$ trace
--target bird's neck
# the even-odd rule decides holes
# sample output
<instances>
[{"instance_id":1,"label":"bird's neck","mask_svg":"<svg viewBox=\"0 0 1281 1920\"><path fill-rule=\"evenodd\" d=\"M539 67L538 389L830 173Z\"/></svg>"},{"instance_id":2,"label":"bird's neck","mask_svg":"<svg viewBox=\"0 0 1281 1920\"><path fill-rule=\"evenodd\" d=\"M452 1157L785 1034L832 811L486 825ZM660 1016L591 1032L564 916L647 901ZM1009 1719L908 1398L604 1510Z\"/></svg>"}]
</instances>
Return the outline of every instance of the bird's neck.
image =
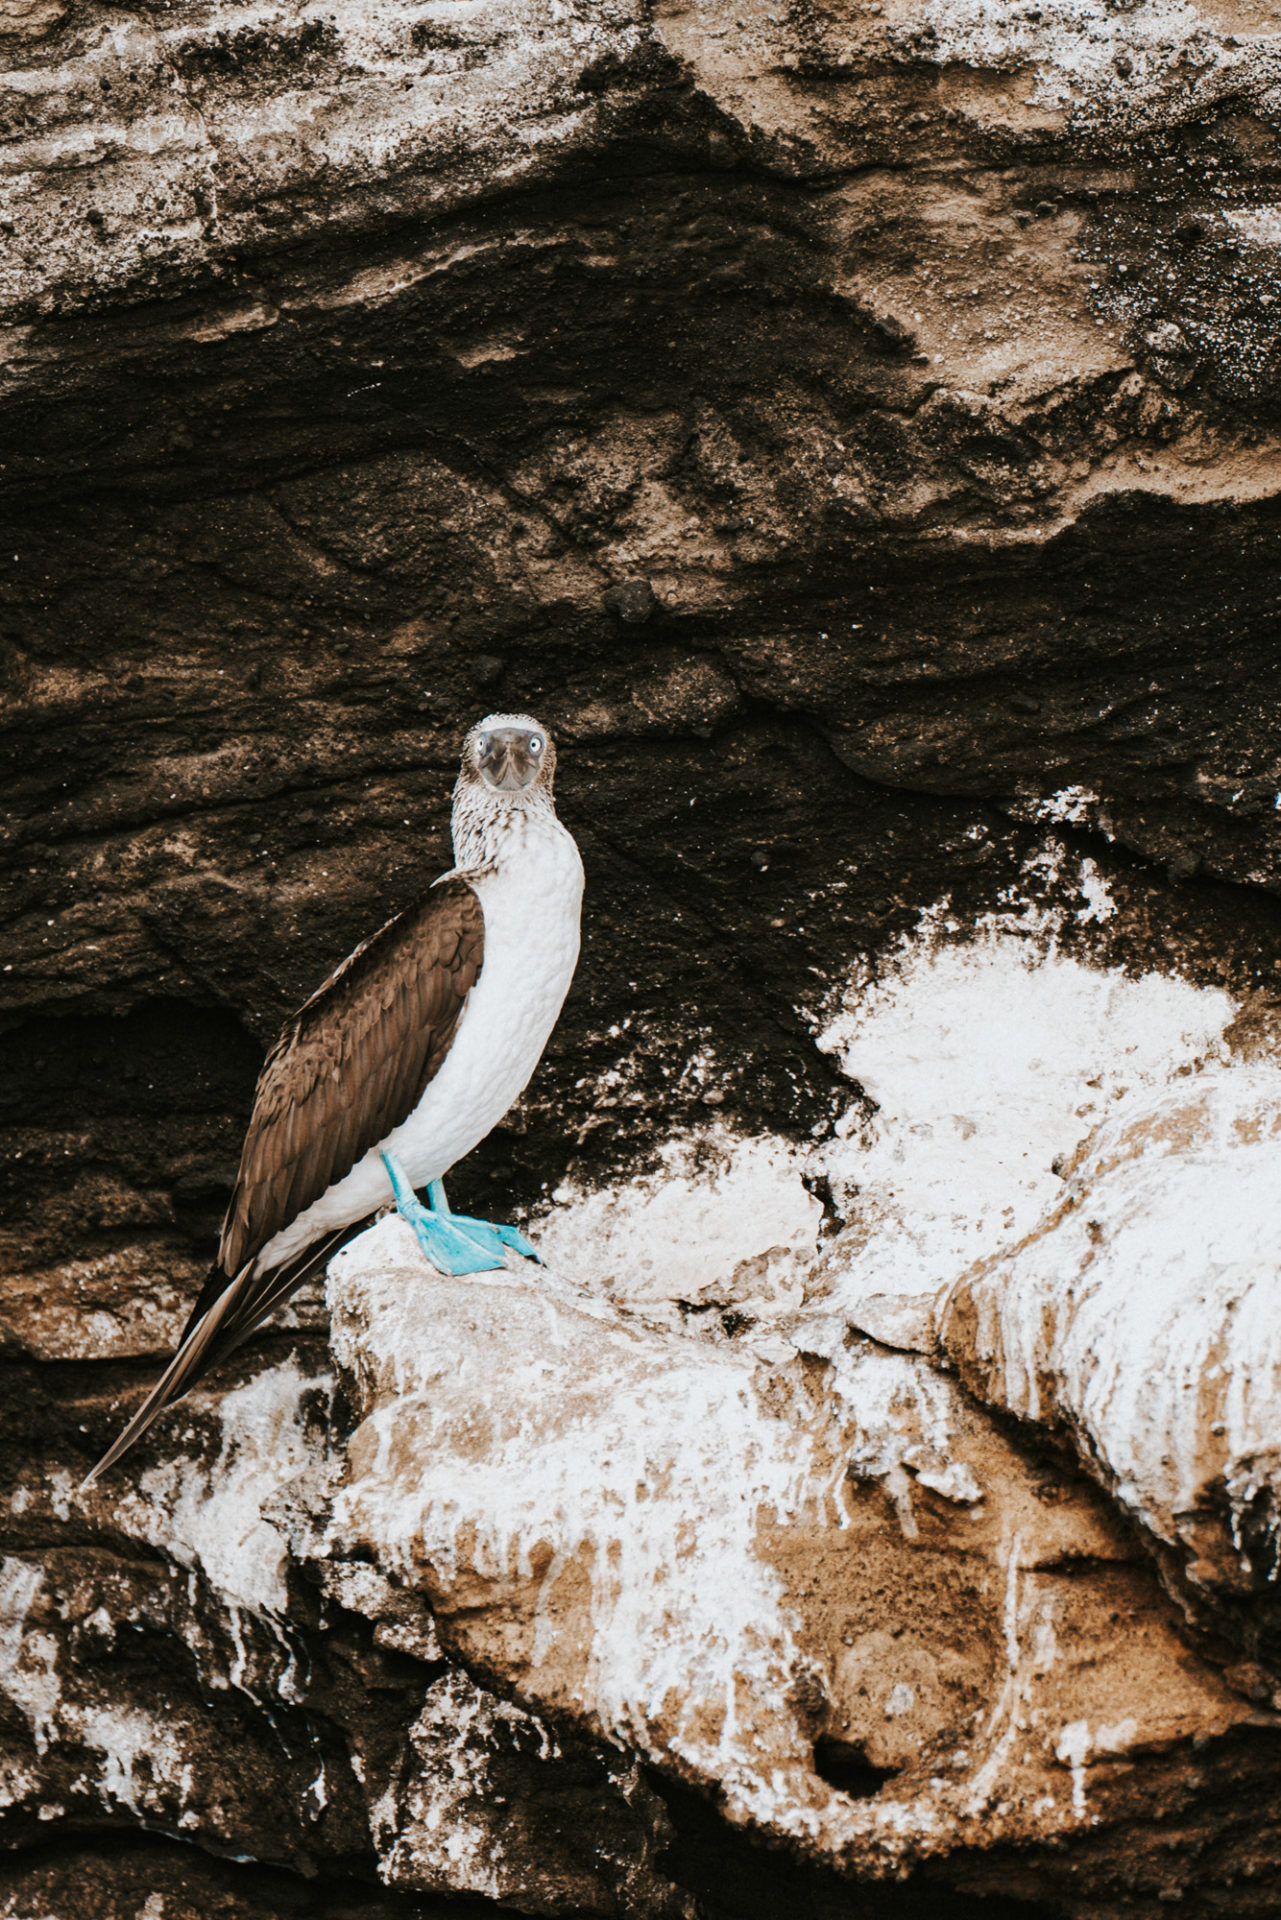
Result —
<instances>
[{"instance_id":1,"label":"bird's neck","mask_svg":"<svg viewBox=\"0 0 1281 1920\"><path fill-rule=\"evenodd\" d=\"M499 793L460 779L454 790L451 823L455 867L464 872L493 867L515 853L532 833L536 835L558 827L553 801L544 791Z\"/></svg>"}]
</instances>

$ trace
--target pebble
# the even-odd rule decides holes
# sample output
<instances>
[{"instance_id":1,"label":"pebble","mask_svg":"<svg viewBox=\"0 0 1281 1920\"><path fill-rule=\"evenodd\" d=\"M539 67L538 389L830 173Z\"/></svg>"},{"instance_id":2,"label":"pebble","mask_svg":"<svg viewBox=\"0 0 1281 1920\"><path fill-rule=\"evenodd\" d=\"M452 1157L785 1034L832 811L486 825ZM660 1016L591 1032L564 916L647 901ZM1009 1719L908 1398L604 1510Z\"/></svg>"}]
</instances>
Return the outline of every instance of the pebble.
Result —
<instances>
[{"instance_id":1,"label":"pebble","mask_svg":"<svg viewBox=\"0 0 1281 1920\"><path fill-rule=\"evenodd\" d=\"M623 580L608 589L604 596L604 605L626 624L642 624L650 618L657 604L656 597L648 579L636 577Z\"/></svg>"}]
</instances>

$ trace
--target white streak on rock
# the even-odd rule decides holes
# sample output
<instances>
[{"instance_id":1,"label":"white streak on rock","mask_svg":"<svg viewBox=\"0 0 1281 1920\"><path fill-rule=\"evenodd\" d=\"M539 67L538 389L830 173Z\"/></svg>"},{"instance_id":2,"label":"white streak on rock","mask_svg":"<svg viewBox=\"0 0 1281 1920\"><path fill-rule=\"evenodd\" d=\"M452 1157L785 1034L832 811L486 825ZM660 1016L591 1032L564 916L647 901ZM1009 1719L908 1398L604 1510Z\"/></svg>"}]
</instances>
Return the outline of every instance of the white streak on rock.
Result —
<instances>
[{"instance_id":1,"label":"white streak on rock","mask_svg":"<svg viewBox=\"0 0 1281 1920\"><path fill-rule=\"evenodd\" d=\"M932 1300L939 1289L976 1261L1020 1241L1063 1196L1062 1172L1085 1139L1123 1095L1157 1085L1216 1046L1235 1009L1229 995L1156 974L1138 979L1088 965L1006 927L988 927L967 944L941 944L928 923L879 979L857 981L819 1039L880 1108L864 1132L827 1154L833 1186L845 1192L850 1224L834 1243L819 1281L806 1294L885 1342L927 1350L933 1347ZM1087 893L1087 909L1099 918L1099 902Z\"/></svg>"},{"instance_id":2,"label":"white streak on rock","mask_svg":"<svg viewBox=\"0 0 1281 1920\"><path fill-rule=\"evenodd\" d=\"M590 1901L599 1893L584 1862L576 1874L564 1851L517 1820L495 1777L494 1760L514 1751L545 1760L557 1758L559 1749L545 1727L524 1709L482 1691L464 1674L455 1670L429 1687L422 1710L408 1733L408 1762L371 1807L371 1828L385 1884L428 1892L466 1892L517 1904L548 1867L556 1872L564 1894Z\"/></svg>"},{"instance_id":3,"label":"white streak on rock","mask_svg":"<svg viewBox=\"0 0 1281 1920\"><path fill-rule=\"evenodd\" d=\"M1085 1787L1085 1764L1091 1749L1089 1723L1084 1720L1077 1720L1064 1727L1056 1747L1057 1758L1071 1769L1073 1809L1077 1816L1083 1818L1087 1811Z\"/></svg>"},{"instance_id":4,"label":"white streak on rock","mask_svg":"<svg viewBox=\"0 0 1281 1920\"><path fill-rule=\"evenodd\" d=\"M1272 248L1281 247L1281 205L1273 203L1250 209L1229 208L1224 210L1224 219L1246 239L1257 246Z\"/></svg>"},{"instance_id":5,"label":"white streak on rock","mask_svg":"<svg viewBox=\"0 0 1281 1920\"><path fill-rule=\"evenodd\" d=\"M218 1400L223 1442L215 1462L203 1468L180 1456L150 1470L140 1481L140 1496L126 1495L131 1522L146 1539L170 1553L183 1566L199 1569L230 1603L260 1616L282 1616L287 1606L288 1546L278 1528L263 1516L262 1505L308 1465L311 1455L301 1414L304 1395L329 1384L327 1376L306 1374L292 1358L279 1367L265 1370Z\"/></svg>"},{"instance_id":6,"label":"white streak on rock","mask_svg":"<svg viewBox=\"0 0 1281 1920\"><path fill-rule=\"evenodd\" d=\"M59 1641L31 1619L44 1587L41 1567L14 1556L0 1562L0 1690L22 1713L39 1756L56 1746L79 1746L103 1755L95 1788L106 1805L124 1807L137 1815L175 1788L184 1800L193 1787L191 1766L175 1730L144 1710L66 1697L58 1671ZM1 1784L12 1790L19 1777L11 1772Z\"/></svg>"},{"instance_id":7,"label":"white streak on rock","mask_svg":"<svg viewBox=\"0 0 1281 1920\"><path fill-rule=\"evenodd\" d=\"M890 41L915 58L994 71L1027 69L1036 77L1027 104L1099 127L1135 131L1178 111L1178 101L1206 109L1211 100L1234 89L1265 92L1276 85L1275 49L1270 36L1228 38L1216 31L1216 22L1185 0L1157 0L1118 15L1099 0L1048 0L1034 8L1009 7L998 0L929 0L905 22L890 29ZM1118 86L1116 60L1122 52L1130 60L1125 87Z\"/></svg>"},{"instance_id":8,"label":"white streak on rock","mask_svg":"<svg viewBox=\"0 0 1281 1920\"><path fill-rule=\"evenodd\" d=\"M1091 824L1095 809L1099 804L1099 795L1091 789L1076 785L1058 790L1053 794L1015 809L1019 817L1081 825Z\"/></svg>"},{"instance_id":9,"label":"white streak on rock","mask_svg":"<svg viewBox=\"0 0 1281 1920\"><path fill-rule=\"evenodd\" d=\"M0 1564L0 1689L20 1709L30 1728L38 1754L45 1753L55 1732L55 1714L62 1696L56 1669L57 1644L53 1636L28 1628L28 1619L44 1580L40 1566L17 1557L6 1557Z\"/></svg>"},{"instance_id":10,"label":"white streak on rock","mask_svg":"<svg viewBox=\"0 0 1281 1920\"><path fill-rule=\"evenodd\" d=\"M62 1739L78 1741L104 1755L98 1791L108 1804L124 1807L137 1816L175 1797L181 1805L189 1802L194 1784L193 1763L173 1727L142 1709L115 1706L78 1706L63 1713L60 1731Z\"/></svg>"},{"instance_id":11,"label":"white streak on rock","mask_svg":"<svg viewBox=\"0 0 1281 1920\"><path fill-rule=\"evenodd\" d=\"M952 1291L940 1315L945 1343L987 1396L1027 1418L1057 1417L1073 1429L1083 1454L1139 1520L1165 1542L1186 1548L1193 1583L1249 1586L1274 1577L1281 1554L1281 1324L1276 1287L1278 1196L1281 1192L1281 1067L1268 1060L1221 1065L1121 1099L1080 1161L1059 1204L1020 1245L977 1265Z\"/></svg>"},{"instance_id":12,"label":"white streak on rock","mask_svg":"<svg viewBox=\"0 0 1281 1920\"><path fill-rule=\"evenodd\" d=\"M561 1275L615 1303L675 1322L674 1303L733 1305L750 1299L754 1311L790 1309L800 1304L803 1276L815 1253L823 1207L802 1183L807 1157L793 1145L776 1137L736 1138L721 1126L669 1141L660 1170L591 1195L574 1188L558 1189L557 1204L536 1227L540 1252Z\"/></svg>"},{"instance_id":13,"label":"white streak on rock","mask_svg":"<svg viewBox=\"0 0 1281 1920\"><path fill-rule=\"evenodd\" d=\"M748 1358L555 1303L556 1342L546 1339L547 1281L518 1275L454 1282L425 1273L408 1229L392 1217L340 1254L330 1268L335 1350L374 1396L380 1381L398 1391L375 1401L351 1448L352 1478L335 1498L331 1546L340 1554L351 1540L374 1541L385 1563L406 1580L424 1575L447 1595L478 1577L498 1590L511 1583L533 1601L532 1633L519 1660L534 1696L547 1669L573 1672L573 1702L614 1737L722 1782L739 1813L813 1833L832 1795L812 1773L811 1741L785 1700L803 1660L781 1578L760 1547L760 1526L832 1525L833 1465L848 1455L839 1417L816 1414L795 1382L774 1380L775 1403L764 1404Z\"/></svg>"}]
</instances>

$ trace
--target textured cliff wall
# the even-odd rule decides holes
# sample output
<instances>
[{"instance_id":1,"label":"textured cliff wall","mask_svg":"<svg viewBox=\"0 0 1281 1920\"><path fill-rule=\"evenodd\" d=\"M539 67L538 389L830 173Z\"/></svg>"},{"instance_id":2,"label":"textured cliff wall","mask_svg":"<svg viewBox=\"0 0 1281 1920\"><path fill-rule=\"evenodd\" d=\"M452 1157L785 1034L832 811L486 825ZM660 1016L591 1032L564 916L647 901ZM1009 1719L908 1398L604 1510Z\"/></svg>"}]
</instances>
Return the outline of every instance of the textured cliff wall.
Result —
<instances>
[{"instance_id":1,"label":"textured cliff wall","mask_svg":"<svg viewBox=\"0 0 1281 1920\"><path fill-rule=\"evenodd\" d=\"M1275 1047L1281 788L1276 722L1281 67L1270 17L1249 5L703 5L684 11L513 4L101 7L91 0L9 0L0 11L0 648L3 654L3 1540L0 1913L21 1916L432 1912L469 1893L538 1913L945 1912L985 1893L1021 1912L1267 1914L1279 1900L1275 1603ZM445 804L463 726L498 705L539 712L561 741L561 803L589 870L585 956L558 1034L527 1100L455 1178L456 1203L536 1220L552 1275L461 1291L425 1278L386 1225L333 1272L336 1371L319 1287L178 1413L85 1505L73 1488L184 1319L218 1226L264 1041L335 960L446 864ZM415 1435L414 1470L378 1451L380 1423Z\"/></svg>"}]
</instances>

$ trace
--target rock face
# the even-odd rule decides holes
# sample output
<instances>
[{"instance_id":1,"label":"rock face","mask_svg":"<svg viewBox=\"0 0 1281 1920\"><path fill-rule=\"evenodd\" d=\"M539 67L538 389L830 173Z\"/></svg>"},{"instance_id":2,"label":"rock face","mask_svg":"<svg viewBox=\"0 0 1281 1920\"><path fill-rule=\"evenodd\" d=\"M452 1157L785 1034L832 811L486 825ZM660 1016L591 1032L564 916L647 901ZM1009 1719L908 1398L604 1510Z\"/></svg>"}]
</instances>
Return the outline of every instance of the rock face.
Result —
<instances>
[{"instance_id":1,"label":"rock face","mask_svg":"<svg viewBox=\"0 0 1281 1920\"><path fill-rule=\"evenodd\" d=\"M467 1895L542 1914L971 1913L1271 1915L1280 1900L1275 1244L1281 764L1276 745L1279 56L1264 15L1175 3L611 6L136 6L14 0L0 8L0 636L4 697L0 1555L0 1915L437 1914ZM446 866L445 799L464 726L493 706L534 708L558 732L562 806L589 870L580 980L531 1094L453 1180L456 1205L532 1219L549 1265L463 1286L429 1276L394 1222L379 1225L85 1503L78 1480L181 1326L218 1227L264 1042L337 958Z\"/></svg>"},{"instance_id":2,"label":"rock face","mask_svg":"<svg viewBox=\"0 0 1281 1920\"><path fill-rule=\"evenodd\" d=\"M962 1278L943 1305L942 1332L947 1350L985 1398L1029 1418L1059 1423L1125 1506L1172 1553L1191 1600L1224 1603L1258 1595L1249 1632L1267 1646L1276 1632L1268 1614L1276 1567L1276 1446L1273 1415L1277 1385L1271 1241L1281 1108L1275 1064L1250 1072L1222 1073L1122 1109L1095 1136L1068 1184L1064 1202L1042 1221L1015 1255L981 1263Z\"/></svg>"},{"instance_id":3,"label":"rock face","mask_svg":"<svg viewBox=\"0 0 1281 1920\"><path fill-rule=\"evenodd\" d=\"M542 1234L563 1275L518 1271L469 1283L428 1276L408 1229L390 1218L336 1258L329 1276L333 1351L361 1417L335 1483L300 1502L313 1525L294 1549L321 1569L365 1567L428 1601L447 1652L556 1722L570 1721L715 1794L726 1818L867 1879L945 1858L973 1889L1032 1892L1090 1914L1211 1896L1220 1869L1196 1864L1209 1849L1258 1845L1262 1829L1250 1787L1230 1840L1200 1755L1243 1784L1268 1777L1281 1718L1272 1709L1276 1385L1270 1267L1281 1084L1275 1064L1234 1053L1224 993L1082 965L1006 931L954 946L929 933L836 1017L825 1041L879 1067L880 1112L862 1129L809 1150L706 1130L658 1174L584 1199L567 1194ZM834 1237L807 1191L821 1166L830 1191L864 1181ZM1041 1426L1039 1443L1002 1424L977 1400ZM1117 1500L1109 1503L1074 1471L1060 1435ZM918 1282L932 1270L928 1317Z\"/></svg>"},{"instance_id":4,"label":"rock face","mask_svg":"<svg viewBox=\"0 0 1281 1920\"><path fill-rule=\"evenodd\" d=\"M762 1349L644 1332L628 1319L593 1315L525 1274L482 1287L423 1285L411 1237L391 1221L334 1264L335 1354L356 1372L364 1412L319 1550L324 1559L373 1556L393 1580L426 1594L450 1650L552 1716L572 1717L716 1794L726 1815L825 1860L880 1876L940 1852L1059 1837L1135 1817L1130 1753L1159 1753L1143 1788L1174 1784L1194 1739L1214 1744L1259 1718L1219 1677L1189 1660L1153 1586L1100 1502L1076 1487L1047 1498L1016 1449L923 1362L847 1339L831 1320L785 1322Z\"/></svg>"}]
</instances>

